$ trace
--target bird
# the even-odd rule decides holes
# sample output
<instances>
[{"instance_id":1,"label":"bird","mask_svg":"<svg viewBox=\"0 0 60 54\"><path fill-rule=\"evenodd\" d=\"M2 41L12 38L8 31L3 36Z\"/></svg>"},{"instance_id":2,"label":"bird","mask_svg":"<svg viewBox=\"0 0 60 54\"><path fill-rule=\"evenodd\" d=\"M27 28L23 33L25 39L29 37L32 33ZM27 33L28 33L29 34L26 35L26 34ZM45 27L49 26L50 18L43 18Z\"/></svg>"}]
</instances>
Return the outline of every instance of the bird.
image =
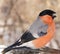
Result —
<instances>
[{"instance_id":1,"label":"bird","mask_svg":"<svg viewBox=\"0 0 60 54\"><path fill-rule=\"evenodd\" d=\"M30 28L26 30L18 40L14 43L6 48L2 51L3 53L3 54L13 49L18 48L27 48L34 49L38 49L45 46L53 37L55 32L55 24L54 20L56 17L56 12L52 10L48 9L44 9L46 10L42 10L37 17L37 18L30 27Z\"/></svg>"}]
</instances>

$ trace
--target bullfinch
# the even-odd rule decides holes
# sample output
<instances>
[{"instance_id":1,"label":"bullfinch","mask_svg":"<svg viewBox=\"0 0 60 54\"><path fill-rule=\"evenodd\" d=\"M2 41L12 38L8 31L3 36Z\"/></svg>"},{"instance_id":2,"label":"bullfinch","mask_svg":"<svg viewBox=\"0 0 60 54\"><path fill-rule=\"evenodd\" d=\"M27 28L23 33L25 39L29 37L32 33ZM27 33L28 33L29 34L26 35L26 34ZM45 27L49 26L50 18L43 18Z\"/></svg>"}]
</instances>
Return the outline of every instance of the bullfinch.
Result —
<instances>
[{"instance_id":1,"label":"bullfinch","mask_svg":"<svg viewBox=\"0 0 60 54\"><path fill-rule=\"evenodd\" d=\"M13 44L4 49L2 52L5 53L13 49L18 48L26 48L37 49L43 47L53 38L55 31L55 25L54 18L57 16L55 14L57 13L52 10L47 9L42 11L41 11L38 16L37 18L33 23L30 28L26 31L24 33L21 37L22 38L18 38L20 39L18 40Z\"/></svg>"}]
</instances>

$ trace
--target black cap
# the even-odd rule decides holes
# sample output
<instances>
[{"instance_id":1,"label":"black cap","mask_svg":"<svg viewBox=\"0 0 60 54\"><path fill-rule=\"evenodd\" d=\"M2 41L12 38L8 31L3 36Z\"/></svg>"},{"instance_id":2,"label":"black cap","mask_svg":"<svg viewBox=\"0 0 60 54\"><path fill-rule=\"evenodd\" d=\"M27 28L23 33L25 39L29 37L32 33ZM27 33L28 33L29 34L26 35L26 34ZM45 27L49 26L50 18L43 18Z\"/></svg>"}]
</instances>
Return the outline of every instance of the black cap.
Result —
<instances>
[{"instance_id":1,"label":"black cap","mask_svg":"<svg viewBox=\"0 0 60 54\"><path fill-rule=\"evenodd\" d=\"M52 15L57 13L52 10L46 9L47 10L43 10L39 15L40 16L48 15L52 16L53 20L56 16L57 15Z\"/></svg>"}]
</instances>

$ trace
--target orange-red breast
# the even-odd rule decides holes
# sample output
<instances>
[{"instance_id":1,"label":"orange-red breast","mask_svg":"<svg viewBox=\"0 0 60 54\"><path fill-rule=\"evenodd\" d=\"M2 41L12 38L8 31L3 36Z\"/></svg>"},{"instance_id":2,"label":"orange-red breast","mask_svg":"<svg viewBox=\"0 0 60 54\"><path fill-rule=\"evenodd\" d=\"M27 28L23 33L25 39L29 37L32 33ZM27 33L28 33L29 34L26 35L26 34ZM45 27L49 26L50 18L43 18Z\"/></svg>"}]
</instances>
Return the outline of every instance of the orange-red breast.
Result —
<instances>
[{"instance_id":1,"label":"orange-red breast","mask_svg":"<svg viewBox=\"0 0 60 54\"><path fill-rule=\"evenodd\" d=\"M37 18L28 30L22 35L20 39L15 42L15 43L10 46L9 46L2 51L5 53L13 49L16 49L17 45L19 48L24 48L24 47L28 48L35 49L42 47L48 43L51 39L52 38L53 38L55 30L55 22L53 21L56 16L53 14L57 13L52 10L46 9L48 10L43 10L39 15Z\"/></svg>"}]
</instances>

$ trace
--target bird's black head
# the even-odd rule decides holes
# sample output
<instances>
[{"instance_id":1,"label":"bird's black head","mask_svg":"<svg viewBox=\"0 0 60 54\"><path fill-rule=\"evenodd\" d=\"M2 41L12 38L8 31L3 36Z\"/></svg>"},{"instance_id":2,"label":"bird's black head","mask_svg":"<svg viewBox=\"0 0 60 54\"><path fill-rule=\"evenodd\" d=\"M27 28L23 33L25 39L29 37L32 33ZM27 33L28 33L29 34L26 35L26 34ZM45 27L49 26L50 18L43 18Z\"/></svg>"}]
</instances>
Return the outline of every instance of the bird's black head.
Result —
<instances>
[{"instance_id":1,"label":"bird's black head","mask_svg":"<svg viewBox=\"0 0 60 54\"><path fill-rule=\"evenodd\" d=\"M57 13L52 10L46 9L47 10L43 10L39 15L40 16L48 15L52 16L52 20L53 19L57 16L53 14L55 14Z\"/></svg>"}]
</instances>

